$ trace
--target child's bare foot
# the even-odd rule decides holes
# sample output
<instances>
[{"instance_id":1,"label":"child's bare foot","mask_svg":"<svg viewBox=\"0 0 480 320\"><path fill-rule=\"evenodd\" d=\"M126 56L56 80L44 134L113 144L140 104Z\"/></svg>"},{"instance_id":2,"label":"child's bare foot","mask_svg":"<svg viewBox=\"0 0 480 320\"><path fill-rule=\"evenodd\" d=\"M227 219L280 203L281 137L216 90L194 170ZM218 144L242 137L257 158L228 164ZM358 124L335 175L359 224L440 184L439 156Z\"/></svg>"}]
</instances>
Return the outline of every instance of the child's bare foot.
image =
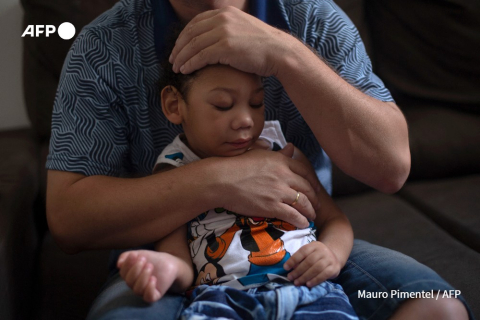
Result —
<instances>
[{"instance_id":1,"label":"child's bare foot","mask_svg":"<svg viewBox=\"0 0 480 320\"><path fill-rule=\"evenodd\" d=\"M167 253L147 250L137 250L135 251L128 251L121 254L117 262L117 266L120 270L120 274L127 284L137 295L142 296L146 302L153 302L159 300L168 290L176 279L179 259L176 257Z\"/></svg>"}]
</instances>

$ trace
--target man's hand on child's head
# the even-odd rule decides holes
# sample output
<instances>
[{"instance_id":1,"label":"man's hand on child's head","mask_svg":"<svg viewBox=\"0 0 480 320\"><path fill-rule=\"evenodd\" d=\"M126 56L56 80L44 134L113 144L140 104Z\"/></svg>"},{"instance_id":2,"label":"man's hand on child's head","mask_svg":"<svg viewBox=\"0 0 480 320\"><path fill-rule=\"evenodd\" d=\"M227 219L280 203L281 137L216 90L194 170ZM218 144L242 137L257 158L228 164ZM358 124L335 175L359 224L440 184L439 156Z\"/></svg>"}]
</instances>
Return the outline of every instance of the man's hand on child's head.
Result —
<instances>
[{"instance_id":1,"label":"man's hand on child's head","mask_svg":"<svg viewBox=\"0 0 480 320\"><path fill-rule=\"evenodd\" d=\"M283 57L286 49L290 47L285 45L286 41L296 41L293 37L234 7L228 7L220 9L208 11L199 14L189 22L179 36L170 58L174 72L180 72L187 74L200 69L209 64L225 64L245 72L252 73L267 77L278 73L279 65L279 58Z\"/></svg>"},{"instance_id":2,"label":"man's hand on child's head","mask_svg":"<svg viewBox=\"0 0 480 320\"><path fill-rule=\"evenodd\" d=\"M300 248L284 265L284 270L291 270L288 274L288 279L298 286L301 285L305 285L311 287L315 286L329 279L335 278L340 273L341 265L334 253L324 244L319 241L314 241Z\"/></svg>"}]
</instances>

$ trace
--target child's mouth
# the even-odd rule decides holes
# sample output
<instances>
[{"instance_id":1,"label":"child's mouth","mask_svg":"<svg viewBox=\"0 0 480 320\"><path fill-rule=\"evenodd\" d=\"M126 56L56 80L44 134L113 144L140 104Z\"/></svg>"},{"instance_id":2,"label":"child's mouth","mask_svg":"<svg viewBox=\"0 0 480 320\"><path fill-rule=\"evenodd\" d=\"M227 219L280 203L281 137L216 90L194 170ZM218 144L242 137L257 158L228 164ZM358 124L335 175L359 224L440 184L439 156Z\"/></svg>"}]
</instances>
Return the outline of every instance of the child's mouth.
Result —
<instances>
[{"instance_id":1,"label":"child's mouth","mask_svg":"<svg viewBox=\"0 0 480 320\"><path fill-rule=\"evenodd\" d=\"M250 138L246 139L238 139L232 142L228 142L228 144L232 145L235 148L243 148L247 147L250 143L252 139Z\"/></svg>"}]
</instances>

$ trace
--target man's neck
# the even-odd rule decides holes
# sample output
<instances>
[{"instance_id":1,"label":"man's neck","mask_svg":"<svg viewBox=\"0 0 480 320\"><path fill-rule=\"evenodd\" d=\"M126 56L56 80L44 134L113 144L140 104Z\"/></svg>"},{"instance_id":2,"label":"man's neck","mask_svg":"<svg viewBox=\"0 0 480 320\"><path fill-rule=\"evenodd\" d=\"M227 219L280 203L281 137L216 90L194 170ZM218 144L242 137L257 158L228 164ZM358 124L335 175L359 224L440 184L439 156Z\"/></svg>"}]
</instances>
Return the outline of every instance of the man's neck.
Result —
<instances>
[{"instance_id":1,"label":"man's neck","mask_svg":"<svg viewBox=\"0 0 480 320\"><path fill-rule=\"evenodd\" d=\"M248 0L169 0L177 16L182 23L186 24L191 20L197 15L202 12L210 10L219 9L231 5L236 7L244 11L248 12ZM161 0L155 0L158 1L163 1Z\"/></svg>"}]
</instances>

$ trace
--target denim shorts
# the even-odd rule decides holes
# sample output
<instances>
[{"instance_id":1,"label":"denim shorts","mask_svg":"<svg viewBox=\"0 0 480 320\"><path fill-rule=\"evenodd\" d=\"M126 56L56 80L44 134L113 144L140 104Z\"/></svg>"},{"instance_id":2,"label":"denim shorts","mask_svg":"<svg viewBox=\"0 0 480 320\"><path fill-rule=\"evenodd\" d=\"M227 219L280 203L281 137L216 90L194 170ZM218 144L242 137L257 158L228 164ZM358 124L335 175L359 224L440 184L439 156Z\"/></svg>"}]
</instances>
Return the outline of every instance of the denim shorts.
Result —
<instances>
[{"instance_id":1,"label":"denim shorts","mask_svg":"<svg viewBox=\"0 0 480 320\"><path fill-rule=\"evenodd\" d=\"M352 252L348 261L338 277L331 281L341 284L357 315L360 319L377 320L384 320L390 318L398 307L406 299L397 297L377 298L368 299L359 297L358 292L364 290L368 292L389 292L393 290L400 290L404 292L417 292L435 290L449 290L454 289L433 270L413 259L396 251L371 244L361 240L355 240ZM101 319L140 319L145 320L158 319L160 314L162 320L176 320L188 306L189 300L184 295L172 294L167 294L159 301L151 304L145 303L141 297L135 295L116 272L110 278L95 301L89 313L88 320ZM475 318L462 296L458 297L466 306L471 320ZM119 255L115 255L111 261L116 261Z\"/></svg>"},{"instance_id":2,"label":"denim shorts","mask_svg":"<svg viewBox=\"0 0 480 320\"><path fill-rule=\"evenodd\" d=\"M203 285L198 287L194 290L190 299L189 305L182 314L181 320L233 319L238 320L271 320L276 319L280 320L287 319L303 320L312 319L353 320L358 319L341 286L327 281L312 288L304 286L295 286L287 282L279 283L272 282L260 287L243 291L226 286L215 285L211 286Z\"/></svg>"}]
</instances>

